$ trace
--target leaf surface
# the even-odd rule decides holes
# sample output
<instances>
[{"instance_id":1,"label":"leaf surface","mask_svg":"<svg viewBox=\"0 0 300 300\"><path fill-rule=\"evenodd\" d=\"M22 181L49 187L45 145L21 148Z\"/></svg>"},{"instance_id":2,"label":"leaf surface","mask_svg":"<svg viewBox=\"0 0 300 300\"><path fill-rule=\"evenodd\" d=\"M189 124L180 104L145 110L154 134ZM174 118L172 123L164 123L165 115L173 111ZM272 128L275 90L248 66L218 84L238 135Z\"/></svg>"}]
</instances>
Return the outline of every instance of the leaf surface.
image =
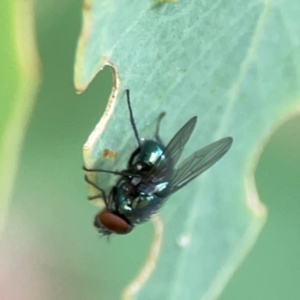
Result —
<instances>
[{"instance_id":1,"label":"leaf surface","mask_svg":"<svg viewBox=\"0 0 300 300\"><path fill-rule=\"evenodd\" d=\"M0 78L1 85L0 94L0 186L1 193L0 210L0 230L2 230L6 216L7 209L9 200L12 192L13 184L16 174L22 142L26 131L26 127L31 111L37 87L39 82L38 73L38 55L36 51L35 44L33 16L33 5L32 1L5 1L1 1L0 8L1 13L0 28L0 39L1 43L0 52L1 59Z\"/></svg>"},{"instance_id":2,"label":"leaf surface","mask_svg":"<svg viewBox=\"0 0 300 300\"><path fill-rule=\"evenodd\" d=\"M130 123L124 90L130 88L135 121L141 137L153 138L156 119L162 111L168 112L162 122L161 137L167 143L187 120L196 115L199 121L185 149L182 159L204 146L225 136L232 136L234 140L232 148L221 161L170 198L161 212L162 223L155 223L157 229L148 261L141 276L124 292L124 298L146 299L215 299L256 239L266 218L266 210L259 200L254 181L254 171L258 157L268 137L280 121L294 113L299 102L299 86L298 81L300 68L299 39L300 22L296 13L300 8L300 3L290 1L288 6L281 1L230 1L200 2L196 0L157 4L150 1L94 1L84 3L84 23L78 46L75 69L75 85L79 92L84 91L98 71L106 65L113 66L115 85L105 113L83 148L86 167L119 170L125 169L128 158L137 145ZM108 192L117 178L101 174L92 174L91 178ZM104 155L108 150L114 154L112 159ZM91 196L96 192L90 189Z\"/></svg>"}]
</instances>

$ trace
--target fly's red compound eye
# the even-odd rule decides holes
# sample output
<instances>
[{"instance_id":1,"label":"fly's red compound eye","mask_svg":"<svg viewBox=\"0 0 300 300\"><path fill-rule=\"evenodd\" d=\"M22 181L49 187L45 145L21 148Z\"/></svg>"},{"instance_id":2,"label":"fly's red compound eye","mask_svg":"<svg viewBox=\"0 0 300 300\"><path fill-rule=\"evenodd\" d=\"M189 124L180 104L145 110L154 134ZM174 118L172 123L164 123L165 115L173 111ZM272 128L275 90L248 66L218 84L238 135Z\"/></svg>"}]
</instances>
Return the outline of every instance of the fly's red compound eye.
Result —
<instances>
[{"instance_id":1,"label":"fly's red compound eye","mask_svg":"<svg viewBox=\"0 0 300 300\"><path fill-rule=\"evenodd\" d=\"M115 233L120 234L127 234L134 228L131 226L124 220L120 217L113 213L106 211L102 211L96 216L96 220L95 221L96 225L100 223L103 226L107 229Z\"/></svg>"}]
</instances>

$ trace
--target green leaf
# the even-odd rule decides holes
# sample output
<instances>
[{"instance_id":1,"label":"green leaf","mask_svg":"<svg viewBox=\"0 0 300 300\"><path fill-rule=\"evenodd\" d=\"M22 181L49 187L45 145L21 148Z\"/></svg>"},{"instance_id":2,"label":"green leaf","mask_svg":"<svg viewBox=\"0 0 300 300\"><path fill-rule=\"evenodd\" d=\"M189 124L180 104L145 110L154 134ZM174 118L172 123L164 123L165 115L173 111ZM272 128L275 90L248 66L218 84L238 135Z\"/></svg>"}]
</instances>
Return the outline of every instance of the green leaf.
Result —
<instances>
[{"instance_id":1,"label":"green leaf","mask_svg":"<svg viewBox=\"0 0 300 300\"><path fill-rule=\"evenodd\" d=\"M31 110L38 82L38 56L36 52L33 27L33 5L32 1L16 1L6 0L1 2L0 7L1 14L0 27L0 55L1 59L0 78L1 85L0 94L0 186L1 193L0 210L0 230L2 230L6 215L8 203L12 190L17 168L22 142L26 131L26 127Z\"/></svg>"},{"instance_id":2,"label":"green leaf","mask_svg":"<svg viewBox=\"0 0 300 300\"><path fill-rule=\"evenodd\" d=\"M77 52L75 71L75 84L78 91L84 91L96 74L106 65L113 66L115 84L105 113L84 147L85 166L119 171L124 168L131 153L137 146L130 123L124 92L125 88L130 88L134 114L140 135L145 138L153 137L155 122L160 112L168 112L162 123L161 135L166 144L182 125L194 115L198 115L198 124L185 149L183 157L220 138L231 135L234 139L233 146L225 157L208 171L170 198L160 213L162 221L155 219L156 231L149 258L140 275L124 293L123 298L150 299L215 299L255 241L265 220L266 210L259 200L254 180L254 172L259 155L268 138L279 122L293 114L299 102L298 74L300 70L299 39L300 22L296 12L300 9L298 2L290 2L288 6L282 1L277 1L271 5L271 1L233 1L206 3L194 0L158 5L150 1L102 1L86 2L84 9L84 22ZM115 181L114 177L101 174L92 174L91 178L108 191ZM107 150L114 155L107 158ZM96 192L90 188L91 196Z\"/></svg>"}]
</instances>

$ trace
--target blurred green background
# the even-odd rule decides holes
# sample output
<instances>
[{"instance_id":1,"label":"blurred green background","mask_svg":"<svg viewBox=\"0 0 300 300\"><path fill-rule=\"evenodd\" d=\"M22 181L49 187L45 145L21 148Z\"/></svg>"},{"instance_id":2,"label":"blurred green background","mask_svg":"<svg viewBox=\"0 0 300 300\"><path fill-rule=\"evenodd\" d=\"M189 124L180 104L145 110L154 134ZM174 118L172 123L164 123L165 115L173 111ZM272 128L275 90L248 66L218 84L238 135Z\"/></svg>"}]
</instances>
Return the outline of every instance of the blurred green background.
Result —
<instances>
[{"instance_id":1,"label":"blurred green background","mask_svg":"<svg viewBox=\"0 0 300 300\"><path fill-rule=\"evenodd\" d=\"M99 238L92 225L93 218L98 210L86 201L87 187L83 180L82 161L82 146L91 131L102 114L111 89L112 79L109 68L100 73L83 95L75 95L73 83L73 67L75 50L81 23L81 0L45 0L36 3L36 25L38 45L42 63L42 81L23 148L20 166L9 211L9 218L0 247L0 299L62 299L113 300L118 299L121 288L135 276L147 256L147 250L151 242L152 227L149 223L139 227L130 235L123 237L115 237L108 242ZM300 136L300 118L297 117L282 125L272 137L260 160L256 175L257 183L260 196L269 209L269 218L254 248L236 273L220 298L222 300L248 299L277 300L293 300L300 299Z\"/></svg>"}]
</instances>

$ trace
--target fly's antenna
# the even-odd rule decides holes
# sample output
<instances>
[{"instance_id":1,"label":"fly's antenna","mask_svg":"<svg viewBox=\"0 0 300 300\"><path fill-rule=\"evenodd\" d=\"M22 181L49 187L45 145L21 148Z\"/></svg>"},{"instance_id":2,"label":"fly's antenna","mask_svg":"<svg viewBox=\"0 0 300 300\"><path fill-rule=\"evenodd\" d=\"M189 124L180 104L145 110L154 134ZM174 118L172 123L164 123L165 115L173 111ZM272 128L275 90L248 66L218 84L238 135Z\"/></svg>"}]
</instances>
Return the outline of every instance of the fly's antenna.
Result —
<instances>
[{"instance_id":1,"label":"fly's antenna","mask_svg":"<svg viewBox=\"0 0 300 300\"><path fill-rule=\"evenodd\" d=\"M130 121L136 138L139 146L141 149L141 143L136 126L133 115L130 101L130 96L129 89L126 89L125 92L126 92L127 100L130 116Z\"/></svg>"}]
</instances>

